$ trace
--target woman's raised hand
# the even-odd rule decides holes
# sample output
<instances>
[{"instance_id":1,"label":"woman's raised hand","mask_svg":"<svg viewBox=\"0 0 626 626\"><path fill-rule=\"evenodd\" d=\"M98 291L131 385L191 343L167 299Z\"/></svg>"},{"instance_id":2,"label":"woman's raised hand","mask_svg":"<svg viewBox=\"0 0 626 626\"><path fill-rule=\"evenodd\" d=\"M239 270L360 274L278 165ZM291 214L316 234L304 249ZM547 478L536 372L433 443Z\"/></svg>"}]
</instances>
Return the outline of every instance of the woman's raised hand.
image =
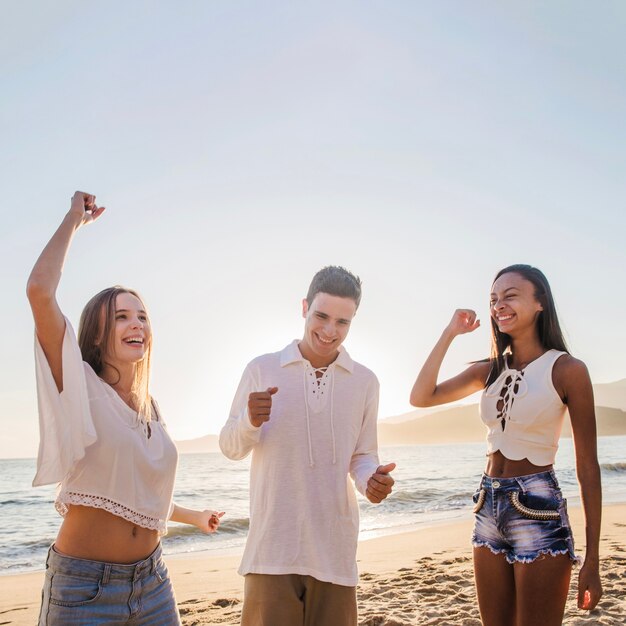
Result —
<instances>
[{"instance_id":1,"label":"woman's raised hand","mask_svg":"<svg viewBox=\"0 0 626 626\"><path fill-rule=\"evenodd\" d=\"M454 336L475 331L480 325L480 321L476 316L476 312L469 309L457 309L454 313L452 318L447 328Z\"/></svg>"},{"instance_id":2,"label":"woman's raised hand","mask_svg":"<svg viewBox=\"0 0 626 626\"><path fill-rule=\"evenodd\" d=\"M79 191L76 191L71 200L70 213L78 219L80 220L80 226L95 221L104 211L106 207L98 207L95 202L96 197L94 195Z\"/></svg>"}]
</instances>

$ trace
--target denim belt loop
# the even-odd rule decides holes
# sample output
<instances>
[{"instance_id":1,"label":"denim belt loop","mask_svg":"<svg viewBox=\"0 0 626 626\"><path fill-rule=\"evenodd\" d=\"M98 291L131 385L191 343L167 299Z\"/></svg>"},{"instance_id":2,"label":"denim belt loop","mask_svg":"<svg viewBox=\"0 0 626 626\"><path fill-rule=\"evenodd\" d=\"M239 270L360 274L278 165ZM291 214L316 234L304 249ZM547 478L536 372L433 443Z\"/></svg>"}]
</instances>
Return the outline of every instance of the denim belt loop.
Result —
<instances>
[{"instance_id":1,"label":"denim belt loop","mask_svg":"<svg viewBox=\"0 0 626 626\"><path fill-rule=\"evenodd\" d=\"M521 479L516 477L515 480L517 483L522 493L526 493L526 490L524 485L524 481Z\"/></svg>"},{"instance_id":2,"label":"denim belt loop","mask_svg":"<svg viewBox=\"0 0 626 626\"><path fill-rule=\"evenodd\" d=\"M105 564L104 566L101 584L104 585L108 584L110 577L111 569L111 565L109 564Z\"/></svg>"},{"instance_id":3,"label":"denim belt loop","mask_svg":"<svg viewBox=\"0 0 626 626\"><path fill-rule=\"evenodd\" d=\"M548 471L548 472L552 480L552 483L554 488L558 488L559 486L558 480L555 472L553 468Z\"/></svg>"},{"instance_id":4,"label":"denim belt loop","mask_svg":"<svg viewBox=\"0 0 626 626\"><path fill-rule=\"evenodd\" d=\"M150 573L154 574L157 570L158 560L158 556L157 554L153 554L151 558L151 562Z\"/></svg>"}]
</instances>

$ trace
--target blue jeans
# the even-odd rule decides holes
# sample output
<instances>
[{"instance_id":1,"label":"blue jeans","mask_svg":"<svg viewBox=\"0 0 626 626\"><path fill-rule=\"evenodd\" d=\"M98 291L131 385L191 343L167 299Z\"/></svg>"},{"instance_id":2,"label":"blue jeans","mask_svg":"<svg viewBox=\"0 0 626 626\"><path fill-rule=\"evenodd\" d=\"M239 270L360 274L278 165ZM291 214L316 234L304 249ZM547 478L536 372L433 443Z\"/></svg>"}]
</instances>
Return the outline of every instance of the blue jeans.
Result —
<instances>
[{"instance_id":1,"label":"blue jeans","mask_svg":"<svg viewBox=\"0 0 626 626\"><path fill-rule=\"evenodd\" d=\"M95 626L105 624L109 626L181 626L172 586L159 546L148 558L132 564L119 564L94 561L61 555L51 547L48 553L39 622L39 626Z\"/></svg>"},{"instance_id":2,"label":"blue jeans","mask_svg":"<svg viewBox=\"0 0 626 626\"><path fill-rule=\"evenodd\" d=\"M472 541L474 547L487 547L495 554L503 554L510 565L516 562L530 563L542 555L568 554L571 560L577 562L572 534L565 503L554 472L550 471L514 478L495 478L484 475L478 489L473 498L475 505L475 523Z\"/></svg>"}]
</instances>

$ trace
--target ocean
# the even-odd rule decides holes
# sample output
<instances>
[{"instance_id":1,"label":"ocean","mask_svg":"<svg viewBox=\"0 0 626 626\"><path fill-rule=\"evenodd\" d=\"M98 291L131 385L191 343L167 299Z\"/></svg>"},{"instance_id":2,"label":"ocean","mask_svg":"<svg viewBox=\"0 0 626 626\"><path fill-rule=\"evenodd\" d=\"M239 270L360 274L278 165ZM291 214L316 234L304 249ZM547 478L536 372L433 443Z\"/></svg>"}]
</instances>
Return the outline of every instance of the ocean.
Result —
<instances>
[{"instance_id":1,"label":"ocean","mask_svg":"<svg viewBox=\"0 0 626 626\"><path fill-rule=\"evenodd\" d=\"M380 450L381 463L396 462L398 466L394 474L396 485L391 497L380 505L372 505L359 495L362 539L435 524L444 521L471 517L471 496L476 487L485 463L485 447L483 443L385 447ZM181 455L174 496L179 505L195 508L212 508L226 511L220 531L212 535L205 535L193 527L171 524L163 542L165 555L203 551L223 553L241 549L244 544L248 526L248 483L249 459L233 462L216 453ZM31 483L35 470L35 459L0 459L0 575L43 569L46 551L55 538L61 519L54 509L54 487L31 488ZM626 503L626 436L600 438L598 443L605 503ZM564 494L571 506L579 505L580 501L575 474L573 445L571 439L562 439L555 467Z\"/></svg>"}]
</instances>

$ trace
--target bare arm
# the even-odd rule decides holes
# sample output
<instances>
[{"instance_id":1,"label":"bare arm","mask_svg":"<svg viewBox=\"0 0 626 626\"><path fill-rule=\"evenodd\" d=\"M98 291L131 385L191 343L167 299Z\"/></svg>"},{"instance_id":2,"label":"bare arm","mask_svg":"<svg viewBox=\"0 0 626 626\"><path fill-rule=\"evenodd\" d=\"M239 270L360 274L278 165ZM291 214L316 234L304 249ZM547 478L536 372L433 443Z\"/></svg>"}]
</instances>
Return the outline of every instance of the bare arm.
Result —
<instances>
[{"instance_id":1,"label":"bare arm","mask_svg":"<svg viewBox=\"0 0 626 626\"><path fill-rule=\"evenodd\" d=\"M593 391L587 368L582 362L566 354L560 358L555 365L553 375L555 386L567 403L569 411L575 448L576 468L585 518L586 546L584 564L579 573L578 596L578 607L589 610L594 608L602 596L602 589L599 573L599 548L602 498L600 472L597 455L597 438Z\"/></svg>"},{"instance_id":2,"label":"bare arm","mask_svg":"<svg viewBox=\"0 0 626 626\"><path fill-rule=\"evenodd\" d=\"M221 518L225 513L211 510L204 510L188 509L175 504L170 519L172 521L196 526L202 531L206 533L216 532L219 527Z\"/></svg>"},{"instance_id":3,"label":"bare arm","mask_svg":"<svg viewBox=\"0 0 626 626\"><path fill-rule=\"evenodd\" d=\"M27 295L33 313L37 335L47 359L58 390L62 392L62 345L65 328L64 318L56 299L56 293L67 253L75 232L84 224L95 220L104 211L104 207L98 208L95 204L95 196L77 191L72 198L71 208L35 263L27 282Z\"/></svg>"},{"instance_id":4,"label":"bare arm","mask_svg":"<svg viewBox=\"0 0 626 626\"><path fill-rule=\"evenodd\" d=\"M473 332L481 325L474 311L464 309L460 309L455 312L451 321L442 334L420 371L414 384L410 397L410 402L413 406L422 407L428 407L452 402L463 398L483 388L489 369L489 364L481 362L473 364L458 375L437 385L438 375L444 358L452 342L457 335Z\"/></svg>"}]
</instances>

